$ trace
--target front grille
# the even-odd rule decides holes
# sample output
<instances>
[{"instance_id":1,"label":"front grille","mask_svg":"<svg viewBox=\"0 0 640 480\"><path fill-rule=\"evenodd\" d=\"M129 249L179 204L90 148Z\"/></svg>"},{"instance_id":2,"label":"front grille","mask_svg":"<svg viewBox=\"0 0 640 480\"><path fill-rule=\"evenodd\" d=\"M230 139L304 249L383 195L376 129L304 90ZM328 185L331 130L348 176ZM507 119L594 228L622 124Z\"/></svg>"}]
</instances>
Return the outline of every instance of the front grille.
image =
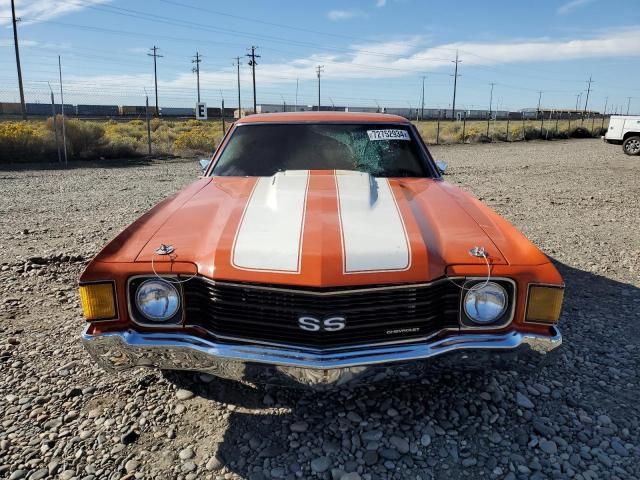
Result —
<instances>
[{"instance_id":1,"label":"front grille","mask_svg":"<svg viewBox=\"0 0 640 480\"><path fill-rule=\"evenodd\" d=\"M329 290L332 294L319 295L327 290L300 289L214 282L199 277L184 283L185 312L187 324L201 326L215 335L228 336L254 341L281 343L319 348L368 343L404 340L426 336L444 328L458 326L460 289L451 282L443 281L428 285L416 285L398 288L363 289ZM338 316L346 319L346 327L338 331L308 331L300 328L298 321L301 316L310 316L320 320Z\"/></svg>"}]
</instances>

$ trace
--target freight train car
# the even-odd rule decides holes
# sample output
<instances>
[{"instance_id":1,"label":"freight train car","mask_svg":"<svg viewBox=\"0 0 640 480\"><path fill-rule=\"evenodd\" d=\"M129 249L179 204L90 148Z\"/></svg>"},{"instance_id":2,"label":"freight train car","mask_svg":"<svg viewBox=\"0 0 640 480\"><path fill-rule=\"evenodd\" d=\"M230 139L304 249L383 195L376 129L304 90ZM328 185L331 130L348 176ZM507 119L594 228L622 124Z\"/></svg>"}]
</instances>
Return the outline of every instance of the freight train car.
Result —
<instances>
[{"instance_id":1,"label":"freight train car","mask_svg":"<svg viewBox=\"0 0 640 480\"><path fill-rule=\"evenodd\" d=\"M207 110L207 117L210 118L219 118L221 115L221 108L219 107L208 107ZM227 118L232 118L234 117L235 109L233 108L225 108L224 111L224 116Z\"/></svg>"},{"instance_id":2,"label":"freight train car","mask_svg":"<svg viewBox=\"0 0 640 480\"><path fill-rule=\"evenodd\" d=\"M119 107L116 105L88 105L78 104L76 107L76 114L79 116L84 116L107 117L116 116L120 115Z\"/></svg>"},{"instance_id":3,"label":"freight train car","mask_svg":"<svg viewBox=\"0 0 640 480\"><path fill-rule=\"evenodd\" d=\"M28 115L39 116L48 116L52 115L52 105L47 103L26 103L26 111ZM64 113L71 116L75 115L75 109L74 105L68 104L64 104ZM55 110L57 114L61 113L61 104L55 104Z\"/></svg>"},{"instance_id":4,"label":"freight train car","mask_svg":"<svg viewBox=\"0 0 640 480\"><path fill-rule=\"evenodd\" d=\"M193 117L195 114L194 108L182 107L160 107L160 115L164 117Z\"/></svg>"},{"instance_id":5,"label":"freight train car","mask_svg":"<svg viewBox=\"0 0 640 480\"><path fill-rule=\"evenodd\" d=\"M146 112L146 106L131 106L123 105L119 107L121 117L122 116L134 116L138 117L140 116L144 116ZM149 106L148 110L150 115L155 115L156 111L155 106Z\"/></svg>"}]
</instances>

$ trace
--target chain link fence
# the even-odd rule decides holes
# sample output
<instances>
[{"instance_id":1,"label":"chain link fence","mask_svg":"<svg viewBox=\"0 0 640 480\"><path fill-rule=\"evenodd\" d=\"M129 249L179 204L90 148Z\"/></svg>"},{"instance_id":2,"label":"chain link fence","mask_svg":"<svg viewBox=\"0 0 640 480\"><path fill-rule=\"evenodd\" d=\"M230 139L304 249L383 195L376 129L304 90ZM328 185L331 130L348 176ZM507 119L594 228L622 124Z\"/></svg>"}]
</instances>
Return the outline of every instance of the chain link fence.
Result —
<instances>
[{"instance_id":1,"label":"chain link fence","mask_svg":"<svg viewBox=\"0 0 640 480\"><path fill-rule=\"evenodd\" d=\"M207 107L208 121L196 121L195 108L186 106L190 92L179 92L179 96L166 96L157 113L155 106L146 103L155 101L154 97L138 93L80 88L72 84L64 88L64 110L60 102L60 85L44 82L25 89L25 99L28 122L22 122L22 108L15 88L9 89L0 87L0 162L53 161L63 160L65 149L67 159L76 160L152 156L199 156L211 154L234 118L246 112L233 108ZM384 112L404 116L413 120L425 141L430 144L505 142L563 138L585 138L603 135L606 130L608 117L596 112L585 112L563 109L542 109L538 111L518 111L456 110L455 115L449 110L429 108L419 110L407 108L331 107L322 106L321 110ZM296 106L283 104L259 104L258 112L271 112L299 110L315 110L316 106Z\"/></svg>"}]
</instances>

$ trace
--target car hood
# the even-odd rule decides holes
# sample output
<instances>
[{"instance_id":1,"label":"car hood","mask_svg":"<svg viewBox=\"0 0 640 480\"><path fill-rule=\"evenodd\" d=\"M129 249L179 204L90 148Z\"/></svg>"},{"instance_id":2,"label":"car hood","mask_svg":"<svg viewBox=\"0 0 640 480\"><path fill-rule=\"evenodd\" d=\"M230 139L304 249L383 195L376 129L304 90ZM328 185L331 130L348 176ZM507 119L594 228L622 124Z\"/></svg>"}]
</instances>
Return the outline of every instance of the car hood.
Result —
<instances>
[{"instance_id":1,"label":"car hood","mask_svg":"<svg viewBox=\"0 0 640 480\"><path fill-rule=\"evenodd\" d=\"M492 264L539 264L549 261L508 223L461 189L435 179L398 178L394 179L376 178L364 173L345 171L287 171L268 177L214 177L200 180L156 207L126 230L99 255L101 261L128 261L160 263L170 261L191 262L197 265L198 272L208 278L230 281L296 285L317 287L430 281L443 275L448 265L484 264L486 260L470 255L469 250L475 247L485 248ZM174 252L171 258L157 255L155 251L161 244L173 246Z\"/></svg>"}]
</instances>

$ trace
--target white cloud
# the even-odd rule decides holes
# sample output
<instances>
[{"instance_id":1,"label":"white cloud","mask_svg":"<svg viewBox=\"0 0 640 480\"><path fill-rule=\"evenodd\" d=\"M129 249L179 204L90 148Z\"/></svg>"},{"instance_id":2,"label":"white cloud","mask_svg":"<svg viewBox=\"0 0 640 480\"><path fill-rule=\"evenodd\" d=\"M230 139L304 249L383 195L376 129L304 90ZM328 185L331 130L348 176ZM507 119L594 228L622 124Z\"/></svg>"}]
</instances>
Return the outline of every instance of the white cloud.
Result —
<instances>
[{"instance_id":1,"label":"white cloud","mask_svg":"<svg viewBox=\"0 0 640 480\"><path fill-rule=\"evenodd\" d=\"M577 9L587 5L593 2L595 0L572 0L562 5L558 8L557 13L562 15L567 14Z\"/></svg>"},{"instance_id":2,"label":"white cloud","mask_svg":"<svg viewBox=\"0 0 640 480\"><path fill-rule=\"evenodd\" d=\"M332 10L327 13L327 16L330 20L335 21L347 20L352 18L365 16L364 13L358 10Z\"/></svg>"},{"instance_id":3,"label":"white cloud","mask_svg":"<svg viewBox=\"0 0 640 480\"><path fill-rule=\"evenodd\" d=\"M386 0L376 0L376 7L380 8L385 6L386 4Z\"/></svg>"},{"instance_id":4,"label":"white cloud","mask_svg":"<svg viewBox=\"0 0 640 480\"><path fill-rule=\"evenodd\" d=\"M297 77L302 82L316 80L315 67L320 64L325 66L324 78L335 80L396 78L428 71L447 75L452 72L452 61L458 48L463 69L472 67L531 62L551 62L585 58L640 57L640 27L585 39L488 42L462 42L425 47L421 37L378 43L352 45L353 52L345 53L318 52L307 57L297 58L287 62L270 63L262 62L255 72L259 83L258 96L276 96L274 87L279 86L278 96L283 85L295 85ZM153 90L152 74L137 75L133 74L89 76L68 74L66 83L82 91L82 85L91 85L105 94L109 91L126 92L130 94L138 92L141 97L145 86L150 94ZM217 97L219 88L231 92L235 91L236 70L231 66L217 70L208 70L204 64L200 74L201 85L216 85L215 89L207 94L211 97ZM192 91L196 88L193 74L185 73L169 79L159 78L159 89L164 97L185 98L190 102ZM241 81L244 87L251 84L250 68L243 68L241 72Z\"/></svg>"},{"instance_id":5,"label":"white cloud","mask_svg":"<svg viewBox=\"0 0 640 480\"><path fill-rule=\"evenodd\" d=\"M44 42L28 39L19 39L19 45L21 49L27 49L37 47L40 49L61 50L67 50L71 48L71 44L67 42L56 43L54 42ZM9 47L13 48L14 45L13 38L9 38L7 39L0 39L0 47Z\"/></svg>"},{"instance_id":6,"label":"white cloud","mask_svg":"<svg viewBox=\"0 0 640 480\"><path fill-rule=\"evenodd\" d=\"M84 0L80 2L77 0L22 0L16 4L16 16L21 18L24 24L36 23L41 20L48 20L75 11L82 10L89 6L99 4L110 2L112 0ZM5 1L0 7L0 25L11 24L11 7L9 1Z\"/></svg>"}]
</instances>

